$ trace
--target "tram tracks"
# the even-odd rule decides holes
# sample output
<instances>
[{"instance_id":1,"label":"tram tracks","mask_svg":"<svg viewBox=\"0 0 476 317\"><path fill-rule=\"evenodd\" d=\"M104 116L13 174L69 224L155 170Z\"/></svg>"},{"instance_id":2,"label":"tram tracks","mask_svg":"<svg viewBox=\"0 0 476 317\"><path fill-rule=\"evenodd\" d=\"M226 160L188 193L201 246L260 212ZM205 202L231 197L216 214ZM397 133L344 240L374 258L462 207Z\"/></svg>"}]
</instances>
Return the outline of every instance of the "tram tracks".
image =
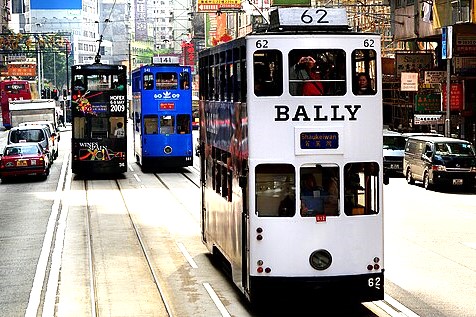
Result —
<instances>
[{"instance_id":1,"label":"tram tracks","mask_svg":"<svg viewBox=\"0 0 476 317\"><path fill-rule=\"evenodd\" d=\"M102 213L96 202L97 196L91 192L99 190L91 188L94 181L84 179L84 187L86 194L86 227L89 273L90 306L91 316L116 315L111 310L117 305L121 305L132 300L128 296L135 296L125 288L117 288L118 284L125 286L130 283L129 287L135 291L155 288L157 296L152 301L163 306L162 312L155 304L150 305L151 316L156 315L174 317L172 309L148 250L139 226L134 215L129 209L119 181L115 180L106 181L106 188L115 194L116 204L116 210L121 209L119 221L109 221L107 213ZM115 260L108 257L116 257L119 248L129 256L130 248L135 248L134 259L129 261L121 268ZM106 250L107 247L118 242L118 234L113 232L113 230L126 233L125 244L122 248L113 247L113 250ZM121 278L122 283L116 283L110 277L125 273ZM124 266L128 269L134 266L141 267L141 272L134 270L123 272ZM117 294L117 289L124 289L124 295ZM138 285L144 282L149 285L145 287ZM147 308L141 307L142 314ZM115 229L107 229L108 225ZM131 244L131 238L136 239ZM108 241L108 236L112 237ZM128 279L129 274L129 281L123 282Z\"/></svg>"}]
</instances>

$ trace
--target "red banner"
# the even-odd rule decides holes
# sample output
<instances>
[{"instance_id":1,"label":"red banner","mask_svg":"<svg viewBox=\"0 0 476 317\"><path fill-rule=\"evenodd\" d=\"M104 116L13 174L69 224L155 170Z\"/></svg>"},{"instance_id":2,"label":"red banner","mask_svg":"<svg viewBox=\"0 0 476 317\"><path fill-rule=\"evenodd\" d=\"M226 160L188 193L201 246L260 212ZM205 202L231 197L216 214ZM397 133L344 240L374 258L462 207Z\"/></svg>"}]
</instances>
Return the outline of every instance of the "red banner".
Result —
<instances>
[{"instance_id":1,"label":"red banner","mask_svg":"<svg viewBox=\"0 0 476 317\"><path fill-rule=\"evenodd\" d=\"M451 83L450 88L450 110L461 111L463 110L464 104L463 87L462 83ZM443 110L446 111L447 99L446 89L446 85L447 84L443 83L442 86Z\"/></svg>"}]
</instances>

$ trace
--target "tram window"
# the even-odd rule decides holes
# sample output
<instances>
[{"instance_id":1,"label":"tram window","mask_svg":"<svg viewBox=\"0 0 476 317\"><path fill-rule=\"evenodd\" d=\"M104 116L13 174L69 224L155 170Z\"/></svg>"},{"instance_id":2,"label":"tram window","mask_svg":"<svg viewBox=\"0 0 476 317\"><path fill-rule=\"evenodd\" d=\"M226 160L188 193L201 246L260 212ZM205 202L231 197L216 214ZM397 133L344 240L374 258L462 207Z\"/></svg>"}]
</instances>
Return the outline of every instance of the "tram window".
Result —
<instances>
[{"instance_id":1,"label":"tram window","mask_svg":"<svg viewBox=\"0 0 476 317\"><path fill-rule=\"evenodd\" d=\"M91 75L87 76L86 82L88 83L88 88L91 90L100 91L109 90L112 88L112 84L111 77L106 75L101 75L93 74L95 75Z\"/></svg>"},{"instance_id":2,"label":"tram window","mask_svg":"<svg viewBox=\"0 0 476 317\"><path fill-rule=\"evenodd\" d=\"M109 123L110 128L109 133L110 136L119 138L124 137L125 132L124 131L125 124L124 123L124 118L122 117L111 117L109 118L110 124Z\"/></svg>"},{"instance_id":3,"label":"tram window","mask_svg":"<svg viewBox=\"0 0 476 317\"><path fill-rule=\"evenodd\" d=\"M84 117L75 117L73 118L74 122L73 127L74 127L73 134L75 139L81 139L85 137L86 123L86 118Z\"/></svg>"},{"instance_id":4,"label":"tram window","mask_svg":"<svg viewBox=\"0 0 476 317\"><path fill-rule=\"evenodd\" d=\"M360 163L349 163L345 165L344 172L345 177L344 184L344 213L349 216L375 214L379 212L378 207L378 179L379 167L377 163L372 162Z\"/></svg>"},{"instance_id":5,"label":"tram window","mask_svg":"<svg viewBox=\"0 0 476 317\"><path fill-rule=\"evenodd\" d=\"M92 117L90 118L91 126L91 138L107 138L109 134L108 133L108 121L106 117Z\"/></svg>"},{"instance_id":6,"label":"tram window","mask_svg":"<svg viewBox=\"0 0 476 317\"><path fill-rule=\"evenodd\" d=\"M158 116L156 115L148 115L144 116L144 134L158 134Z\"/></svg>"},{"instance_id":7,"label":"tram window","mask_svg":"<svg viewBox=\"0 0 476 317\"><path fill-rule=\"evenodd\" d=\"M320 214L324 214L327 216L339 216L339 191L340 187L339 170L338 166L334 164L325 164L321 165L317 164L310 164L300 167L300 214L304 217L314 217Z\"/></svg>"},{"instance_id":8,"label":"tram window","mask_svg":"<svg viewBox=\"0 0 476 317\"><path fill-rule=\"evenodd\" d=\"M190 132L190 127L191 123L190 119L190 115L186 114L181 114L177 115L177 134L189 134Z\"/></svg>"},{"instance_id":9,"label":"tram window","mask_svg":"<svg viewBox=\"0 0 476 317\"><path fill-rule=\"evenodd\" d=\"M376 61L377 55L374 50L364 50L360 49L352 51L352 73L353 79L352 88L355 95L372 95L376 94L377 90L376 73Z\"/></svg>"},{"instance_id":10,"label":"tram window","mask_svg":"<svg viewBox=\"0 0 476 317\"><path fill-rule=\"evenodd\" d=\"M154 87L153 82L154 84L154 81L153 74L149 72L145 72L143 76L143 85L144 85L143 89L146 90L152 90Z\"/></svg>"},{"instance_id":11,"label":"tram window","mask_svg":"<svg viewBox=\"0 0 476 317\"><path fill-rule=\"evenodd\" d=\"M180 75L180 89L185 90L191 89L190 88L190 77L188 72L181 72Z\"/></svg>"},{"instance_id":12,"label":"tram window","mask_svg":"<svg viewBox=\"0 0 476 317\"><path fill-rule=\"evenodd\" d=\"M161 116L160 117L160 134L173 134L174 132L174 116L168 115L163 115Z\"/></svg>"},{"instance_id":13,"label":"tram window","mask_svg":"<svg viewBox=\"0 0 476 317\"><path fill-rule=\"evenodd\" d=\"M82 91L86 89L86 81L83 75L75 75L73 82L73 91Z\"/></svg>"},{"instance_id":14,"label":"tram window","mask_svg":"<svg viewBox=\"0 0 476 317\"><path fill-rule=\"evenodd\" d=\"M255 188L256 200L256 212L259 217L291 217L295 215L296 206L295 193L295 169L293 165L289 164L260 164L255 168L256 182Z\"/></svg>"},{"instance_id":15,"label":"tram window","mask_svg":"<svg viewBox=\"0 0 476 317\"><path fill-rule=\"evenodd\" d=\"M296 49L289 52L288 61L289 59L289 93L293 96L317 96L321 95L332 96L341 96L346 94L346 58L345 51L338 49Z\"/></svg>"},{"instance_id":16,"label":"tram window","mask_svg":"<svg viewBox=\"0 0 476 317\"><path fill-rule=\"evenodd\" d=\"M254 52L253 58L254 90L256 96L281 96L283 91L282 78L283 78L282 71L282 53L277 50L259 50Z\"/></svg>"},{"instance_id":17,"label":"tram window","mask_svg":"<svg viewBox=\"0 0 476 317\"><path fill-rule=\"evenodd\" d=\"M178 85L178 83L176 73L172 72L168 72L166 73L157 73L156 76L156 89L161 90L166 90L168 89L173 90L177 89Z\"/></svg>"}]
</instances>

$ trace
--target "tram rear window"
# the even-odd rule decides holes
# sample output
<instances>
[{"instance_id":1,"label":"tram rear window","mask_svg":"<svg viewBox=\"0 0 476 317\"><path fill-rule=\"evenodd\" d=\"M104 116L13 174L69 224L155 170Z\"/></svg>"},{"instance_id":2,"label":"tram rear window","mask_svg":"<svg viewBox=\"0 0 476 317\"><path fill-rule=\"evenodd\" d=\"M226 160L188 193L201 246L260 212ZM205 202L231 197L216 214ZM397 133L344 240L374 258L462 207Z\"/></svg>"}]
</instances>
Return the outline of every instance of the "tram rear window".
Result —
<instances>
[{"instance_id":1,"label":"tram rear window","mask_svg":"<svg viewBox=\"0 0 476 317\"><path fill-rule=\"evenodd\" d=\"M289 93L293 96L341 96L346 94L346 55L344 50L338 49L296 49L290 51L288 57L289 63L288 67L289 71Z\"/></svg>"},{"instance_id":2,"label":"tram rear window","mask_svg":"<svg viewBox=\"0 0 476 317\"><path fill-rule=\"evenodd\" d=\"M295 169L293 165L287 164L261 164L256 167L256 213L261 217L290 217L294 216L296 208L295 193Z\"/></svg>"},{"instance_id":3,"label":"tram rear window","mask_svg":"<svg viewBox=\"0 0 476 317\"><path fill-rule=\"evenodd\" d=\"M379 168L378 164L374 162L358 162L356 163L349 163L345 165L344 170L345 179L344 182L344 208L345 214L349 216L375 214L379 213L378 202L379 179L378 181Z\"/></svg>"},{"instance_id":4,"label":"tram rear window","mask_svg":"<svg viewBox=\"0 0 476 317\"><path fill-rule=\"evenodd\" d=\"M161 90L169 89L172 90L176 90L178 86L178 82L176 73L174 72L166 72L162 73L157 73L156 76L156 89Z\"/></svg>"},{"instance_id":5,"label":"tram rear window","mask_svg":"<svg viewBox=\"0 0 476 317\"><path fill-rule=\"evenodd\" d=\"M256 96L281 96L283 91L282 78L282 53L277 50L258 50L253 54L254 80L254 91Z\"/></svg>"}]
</instances>

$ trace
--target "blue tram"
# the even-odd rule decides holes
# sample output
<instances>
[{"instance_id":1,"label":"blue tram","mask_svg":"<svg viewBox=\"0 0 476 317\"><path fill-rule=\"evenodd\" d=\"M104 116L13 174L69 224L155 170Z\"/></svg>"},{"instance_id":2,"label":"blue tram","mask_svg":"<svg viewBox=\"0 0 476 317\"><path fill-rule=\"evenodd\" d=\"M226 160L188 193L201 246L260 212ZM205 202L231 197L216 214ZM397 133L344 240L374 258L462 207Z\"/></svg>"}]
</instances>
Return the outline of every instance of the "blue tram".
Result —
<instances>
[{"instance_id":1,"label":"blue tram","mask_svg":"<svg viewBox=\"0 0 476 317\"><path fill-rule=\"evenodd\" d=\"M191 68L187 66L180 66L176 57L172 56L154 57L152 65L146 65L134 70L132 75L133 111L134 154L143 171L161 168L191 166L193 162L192 110Z\"/></svg>"}]
</instances>

